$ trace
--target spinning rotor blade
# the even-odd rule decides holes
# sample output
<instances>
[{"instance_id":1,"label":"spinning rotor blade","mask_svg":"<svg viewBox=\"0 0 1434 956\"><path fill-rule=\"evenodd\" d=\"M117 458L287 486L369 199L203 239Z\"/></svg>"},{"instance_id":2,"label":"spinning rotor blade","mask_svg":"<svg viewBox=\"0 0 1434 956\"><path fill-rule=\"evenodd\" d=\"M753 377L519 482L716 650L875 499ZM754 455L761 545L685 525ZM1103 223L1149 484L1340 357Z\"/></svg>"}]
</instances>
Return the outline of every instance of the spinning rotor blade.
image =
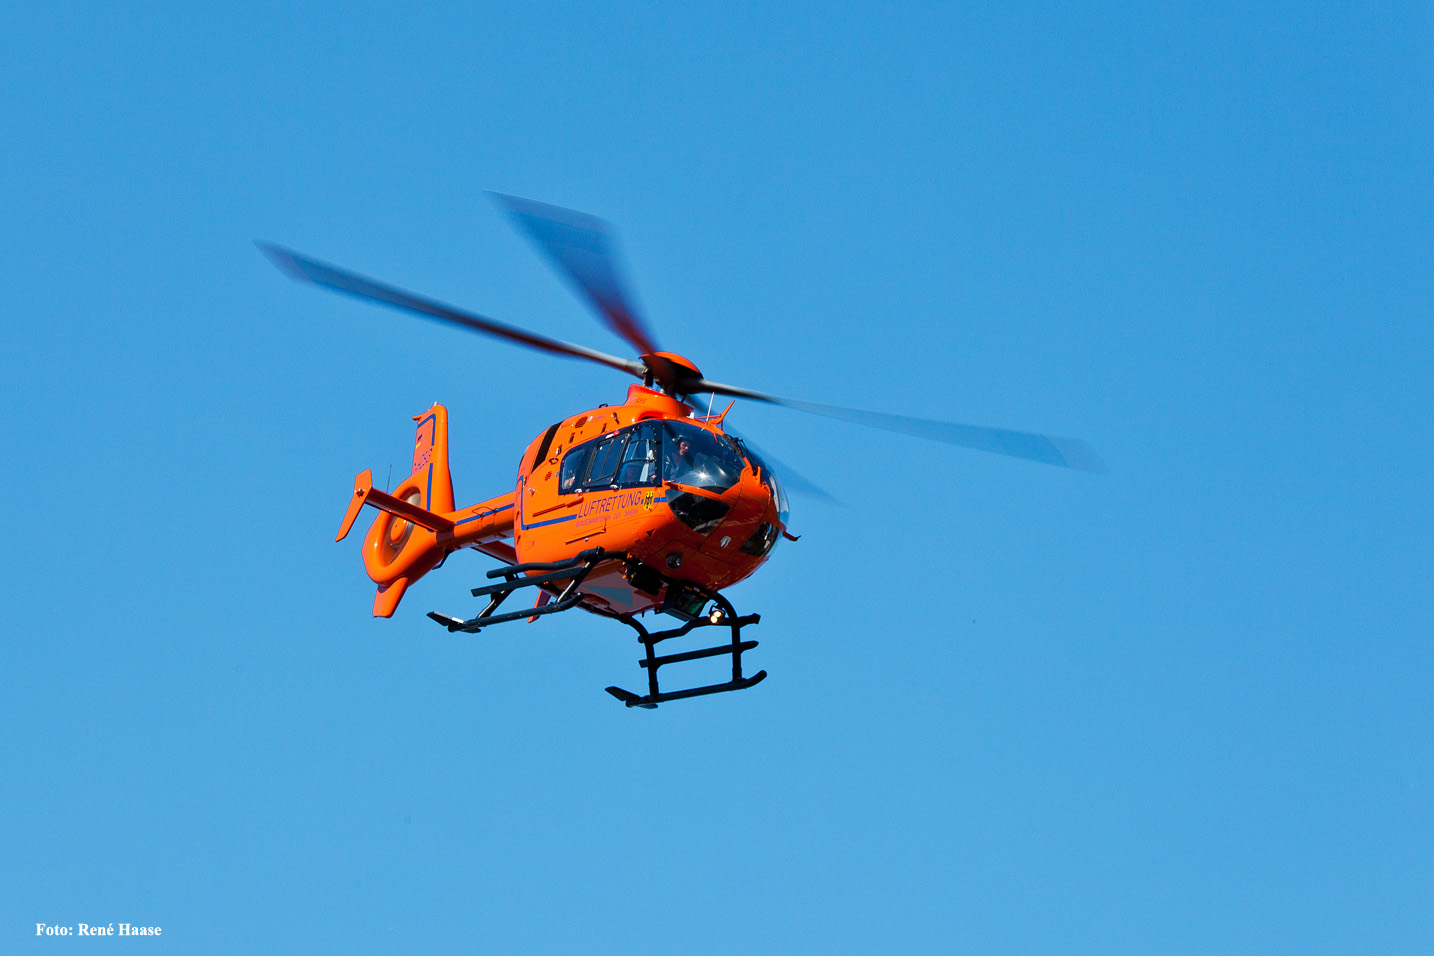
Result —
<instances>
[{"instance_id":1,"label":"spinning rotor blade","mask_svg":"<svg viewBox=\"0 0 1434 956\"><path fill-rule=\"evenodd\" d=\"M881 413L780 398L755 391L699 379L683 381L680 386L686 394L709 393L753 400L901 434L905 434L967 448L1093 473L1104 473L1106 468L1096 453L1083 440Z\"/></svg>"},{"instance_id":2,"label":"spinning rotor blade","mask_svg":"<svg viewBox=\"0 0 1434 956\"><path fill-rule=\"evenodd\" d=\"M624 289L618 257L610 245L612 229L606 222L589 215L561 207L494 192L491 194L539 249L596 309L608 327L644 355L657 352L658 347Z\"/></svg>"},{"instance_id":3,"label":"spinning rotor blade","mask_svg":"<svg viewBox=\"0 0 1434 956\"><path fill-rule=\"evenodd\" d=\"M552 339L504 324L452 306L416 295L266 242L257 242L260 251L282 271L292 278L420 315L441 322L490 335L553 354L589 360L642 378L648 370L642 362L608 355L585 347Z\"/></svg>"}]
</instances>

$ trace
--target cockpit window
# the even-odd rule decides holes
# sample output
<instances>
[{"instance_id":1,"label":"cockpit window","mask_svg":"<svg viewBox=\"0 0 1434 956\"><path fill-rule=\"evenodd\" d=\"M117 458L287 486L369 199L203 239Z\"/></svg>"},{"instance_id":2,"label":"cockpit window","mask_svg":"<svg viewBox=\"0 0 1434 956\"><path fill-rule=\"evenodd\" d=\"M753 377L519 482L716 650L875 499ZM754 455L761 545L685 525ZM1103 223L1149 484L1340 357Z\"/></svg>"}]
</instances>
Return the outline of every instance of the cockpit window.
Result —
<instances>
[{"instance_id":1,"label":"cockpit window","mask_svg":"<svg viewBox=\"0 0 1434 956\"><path fill-rule=\"evenodd\" d=\"M665 434L663 445L663 480L719 493L727 491L738 482L743 466L742 460L733 447L710 432L697 426L682 422L664 421Z\"/></svg>"}]
</instances>

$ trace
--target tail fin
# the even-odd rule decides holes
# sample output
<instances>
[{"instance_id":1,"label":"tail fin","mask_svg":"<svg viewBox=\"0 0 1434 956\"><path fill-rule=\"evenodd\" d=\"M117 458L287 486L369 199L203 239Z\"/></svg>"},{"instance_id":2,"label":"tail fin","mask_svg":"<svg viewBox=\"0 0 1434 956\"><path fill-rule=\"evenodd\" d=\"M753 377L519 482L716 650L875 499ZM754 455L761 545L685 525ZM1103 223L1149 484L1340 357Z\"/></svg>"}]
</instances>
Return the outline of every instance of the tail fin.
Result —
<instances>
[{"instance_id":1,"label":"tail fin","mask_svg":"<svg viewBox=\"0 0 1434 956\"><path fill-rule=\"evenodd\" d=\"M454 520L444 516L454 511L454 499L448 460L447 409L439 403L414 418L417 423L412 472L390 494L373 488L370 472L361 473L356 480L355 491L338 537L344 538L365 503L382 510L366 536L363 553L366 570L378 586L373 609L374 616L391 617L409 584L437 565L447 552L437 542L434 533L453 530Z\"/></svg>"},{"instance_id":2,"label":"tail fin","mask_svg":"<svg viewBox=\"0 0 1434 956\"><path fill-rule=\"evenodd\" d=\"M446 406L435 404L423 414L413 417L417 424L411 476L409 480L422 492L421 507L429 511L443 513L453 511L455 506L448 456L448 420ZM401 498L405 495L397 489L394 496Z\"/></svg>"}]
</instances>

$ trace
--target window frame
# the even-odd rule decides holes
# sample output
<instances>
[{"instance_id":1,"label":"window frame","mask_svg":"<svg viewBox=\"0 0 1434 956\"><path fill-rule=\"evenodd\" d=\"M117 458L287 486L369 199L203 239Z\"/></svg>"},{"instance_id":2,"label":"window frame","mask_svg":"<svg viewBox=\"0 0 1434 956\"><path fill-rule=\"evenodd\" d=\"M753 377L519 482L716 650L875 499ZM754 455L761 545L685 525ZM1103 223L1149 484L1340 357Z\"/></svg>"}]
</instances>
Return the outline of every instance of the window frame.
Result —
<instances>
[{"instance_id":1,"label":"window frame","mask_svg":"<svg viewBox=\"0 0 1434 956\"><path fill-rule=\"evenodd\" d=\"M663 461L662 454L663 432L658 422L648 420L640 422L602 434L572 446L565 452L559 467L559 495L571 495L634 488L660 487L663 482ZM654 476L646 482L623 482L618 480L626 463L628 450L635 440L651 440L654 444ZM620 448L615 452L617 459L610 481L594 484L592 470L605 443L620 442ZM562 491L562 472L570 456L581 453L586 456L581 472L570 490ZM650 439L635 438L646 425L653 431Z\"/></svg>"},{"instance_id":2,"label":"window frame","mask_svg":"<svg viewBox=\"0 0 1434 956\"><path fill-rule=\"evenodd\" d=\"M628 437L625 433L627 429L618 429L592 439L594 446L589 456L582 482L582 490L610 490L615 487L615 480L622 461L622 455L625 451ZM611 462L610 480L601 484L594 484L593 468L598 464L600 454L604 464Z\"/></svg>"}]
</instances>

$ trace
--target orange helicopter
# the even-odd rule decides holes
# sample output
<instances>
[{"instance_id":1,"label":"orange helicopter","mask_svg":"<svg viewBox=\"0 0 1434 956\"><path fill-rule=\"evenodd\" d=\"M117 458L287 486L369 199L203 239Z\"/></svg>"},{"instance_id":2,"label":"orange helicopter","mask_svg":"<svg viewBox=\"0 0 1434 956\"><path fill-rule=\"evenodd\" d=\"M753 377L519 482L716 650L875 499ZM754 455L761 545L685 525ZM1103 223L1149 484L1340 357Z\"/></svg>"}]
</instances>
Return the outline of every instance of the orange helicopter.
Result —
<instances>
[{"instance_id":1,"label":"orange helicopter","mask_svg":"<svg viewBox=\"0 0 1434 956\"><path fill-rule=\"evenodd\" d=\"M345 538L365 504L380 510L362 546L364 566L377 587L373 616L391 617L409 586L460 548L472 548L505 563L487 575L498 582L471 591L489 602L476 616L467 619L429 612L451 632L473 632L498 624L577 608L630 625L644 646L648 688L643 696L614 686L605 689L629 707L655 708L661 702L748 688L766 678L765 670L744 677L741 655L758 644L740 636L760 615L739 615L722 591L756 572L788 531L787 493L767 460L724 425L731 403L719 414L700 415L689 399L697 394L749 399L962 446L1079 470L1101 471L1100 459L1080 440L877 413L787 399L707 380L689 359L660 349L625 293L608 225L591 216L555 206L494 193L497 201L611 329L638 350L638 359L627 359L535 334L373 280L269 243L258 243L263 254L292 278L557 355L593 361L638 377L622 404L599 406L553 424L531 442L520 459L515 489L459 510L455 504L449 468L447 408L438 403L414 418L417 428L411 474L389 493L374 487L370 470L359 473L337 540ZM663 665L730 655L731 680L664 692L657 674ZM707 626L726 626L731 639L712 647L658 656L655 645ZM532 608L498 613L502 601L523 587L537 590ZM663 612L681 622L676 628L652 632L638 618L648 611Z\"/></svg>"}]
</instances>

